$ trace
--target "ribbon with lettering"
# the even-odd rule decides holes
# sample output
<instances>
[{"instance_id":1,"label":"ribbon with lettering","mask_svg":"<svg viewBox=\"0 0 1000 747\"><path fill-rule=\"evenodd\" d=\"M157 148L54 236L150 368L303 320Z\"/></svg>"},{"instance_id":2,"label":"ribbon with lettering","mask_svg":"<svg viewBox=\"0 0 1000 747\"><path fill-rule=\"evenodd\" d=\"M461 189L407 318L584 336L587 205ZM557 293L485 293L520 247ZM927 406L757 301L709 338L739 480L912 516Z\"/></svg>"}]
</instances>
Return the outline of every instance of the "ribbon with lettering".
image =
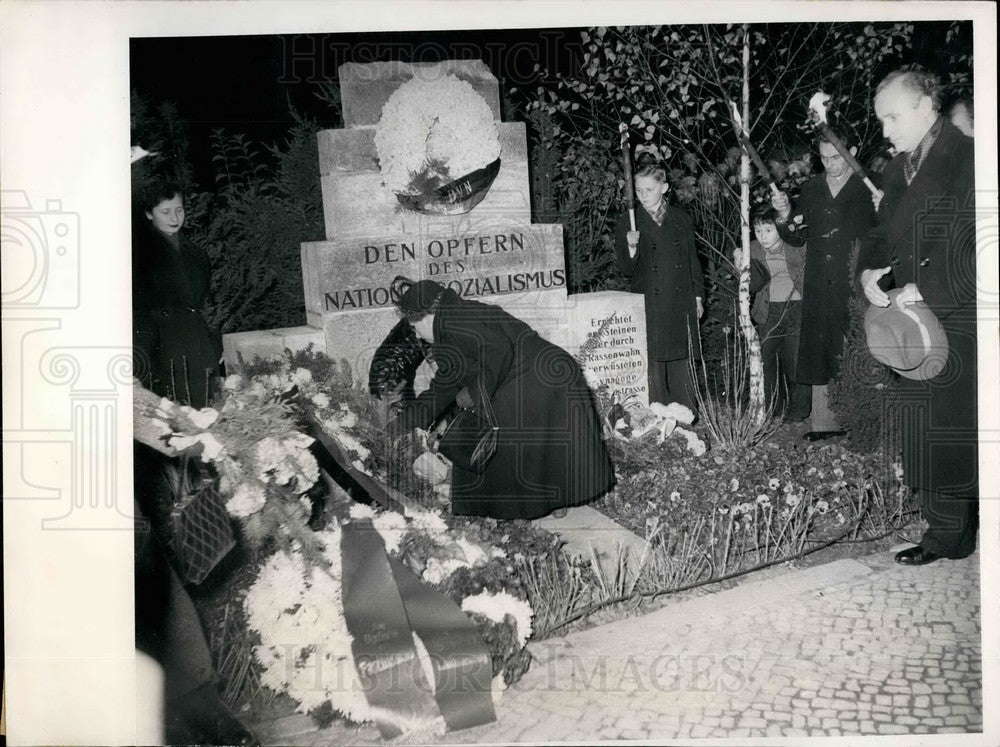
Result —
<instances>
[{"instance_id":1,"label":"ribbon with lettering","mask_svg":"<svg viewBox=\"0 0 1000 747\"><path fill-rule=\"evenodd\" d=\"M495 721L491 691L492 669L490 655L473 624L452 600L424 584L410 569L386 553L384 543L368 518L344 525L341 542L344 615L353 639L352 656L382 737L387 740L432 723L440 714L451 731ZM414 638L415 633L426 650L434 685L429 684Z\"/></svg>"}]
</instances>

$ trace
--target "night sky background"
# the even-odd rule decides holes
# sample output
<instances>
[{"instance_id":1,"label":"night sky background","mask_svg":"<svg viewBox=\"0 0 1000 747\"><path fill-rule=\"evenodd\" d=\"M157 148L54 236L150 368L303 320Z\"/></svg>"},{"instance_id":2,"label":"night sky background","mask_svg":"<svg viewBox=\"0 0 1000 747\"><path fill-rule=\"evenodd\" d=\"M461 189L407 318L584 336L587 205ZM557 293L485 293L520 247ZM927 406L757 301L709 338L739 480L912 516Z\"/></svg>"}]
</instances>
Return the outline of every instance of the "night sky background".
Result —
<instances>
[{"instance_id":1,"label":"night sky background","mask_svg":"<svg viewBox=\"0 0 1000 747\"><path fill-rule=\"evenodd\" d=\"M152 104L173 102L185 123L189 142L188 157L203 188L211 184L210 133L217 128L245 134L250 140L267 146L283 141L292 123L291 107L324 127L341 126L336 114L315 95L323 80L336 80L338 67L345 62L366 62L391 60L432 62L447 58L483 59L500 81L501 101L509 88L532 88L544 73L574 72L582 62L581 28L555 29L276 35L264 36L142 38L131 39L131 88ZM942 72L947 22L917 22L912 48L903 51L905 58L885 60L886 72L901 63L918 62L935 71Z\"/></svg>"}]
</instances>

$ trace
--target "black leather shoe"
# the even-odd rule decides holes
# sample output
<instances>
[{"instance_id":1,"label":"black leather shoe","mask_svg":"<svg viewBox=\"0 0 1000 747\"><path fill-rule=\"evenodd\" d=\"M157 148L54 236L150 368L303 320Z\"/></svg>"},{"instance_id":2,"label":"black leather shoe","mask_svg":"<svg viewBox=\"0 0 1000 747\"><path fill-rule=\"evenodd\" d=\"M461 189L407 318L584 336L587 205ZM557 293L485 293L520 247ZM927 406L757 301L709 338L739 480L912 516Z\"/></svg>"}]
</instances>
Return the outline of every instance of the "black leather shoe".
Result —
<instances>
[{"instance_id":1,"label":"black leather shoe","mask_svg":"<svg viewBox=\"0 0 1000 747\"><path fill-rule=\"evenodd\" d=\"M895 559L897 563L915 566L924 565L935 561L943 557L928 550L919 545L917 545L901 551L896 554Z\"/></svg>"},{"instance_id":2,"label":"black leather shoe","mask_svg":"<svg viewBox=\"0 0 1000 747\"><path fill-rule=\"evenodd\" d=\"M846 436L846 431L840 430L836 430L834 431L811 431L803 435L803 439L810 442L820 441Z\"/></svg>"}]
</instances>

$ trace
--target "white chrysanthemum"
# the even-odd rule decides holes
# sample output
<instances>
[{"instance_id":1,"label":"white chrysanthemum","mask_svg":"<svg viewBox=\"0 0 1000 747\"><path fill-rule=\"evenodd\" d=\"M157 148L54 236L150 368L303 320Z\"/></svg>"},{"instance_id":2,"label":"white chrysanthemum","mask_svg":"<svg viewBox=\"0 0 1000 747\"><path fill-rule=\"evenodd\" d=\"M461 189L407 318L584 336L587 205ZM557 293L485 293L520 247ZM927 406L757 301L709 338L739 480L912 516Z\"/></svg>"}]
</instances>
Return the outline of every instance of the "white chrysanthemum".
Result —
<instances>
[{"instance_id":1,"label":"white chrysanthemum","mask_svg":"<svg viewBox=\"0 0 1000 747\"><path fill-rule=\"evenodd\" d=\"M266 437L257 443L255 457L258 469L257 475L261 482L272 480L279 485L288 485L294 478L299 489L304 490L314 484L319 476L319 467L308 448L313 441L312 437L297 433L280 440L272 436Z\"/></svg>"},{"instance_id":2,"label":"white chrysanthemum","mask_svg":"<svg viewBox=\"0 0 1000 747\"><path fill-rule=\"evenodd\" d=\"M737 478L732 478L730 482L730 492L734 492L738 490L740 484Z\"/></svg>"},{"instance_id":3,"label":"white chrysanthemum","mask_svg":"<svg viewBox=\"0 0 1000 747\"><path fill-rule=\"evenodd\" d=\"M448 525L438 512L431 511L406 507L405 512L412 520L415 528L424 533L445 533L449 531Z\"/></svg>"},{"instance_id":4,"label":"white chrysanthemum","mask_svg":"<svg viewBox=\"0 0 1000 747\"><path fill-rule=\"evenodd\" d=\"M311 401L314 406L320 409L324 409L330 406L330 397L326 394L321 392L315 394L311 397Z\"/></svg>"},{"instance_id":5,"label":"white chrysanthemum","mask_svg":"<svg viewBox=\"0 0 1000 747\"><path fill-rule=\"evenodd\" d=\"M303 560L299 554L277 553L266 561L248 592L244 603L249 627L258 632L262 645L254 649L254 656L263 668L261 682L274 690L287 693L298 702L297 711L306 712L329 700L334 708L356 723L370 720L375 716L368 705L351 656L351 637L344 618L341 591L340 530L336 527L316 534L324 546L324 557L330 564L326 570L312 569L307 581Z\"/></svg>"},{"instance_id":6,"label":"white chrysanthemum","mask_svg":"<svg viewBox=\"0 0 1000 747\"><path fill-rule=\"evenodd\" d=\"M268 390L261 381L255 378L249 386L244 390L246 397L261 400L266 399L269 395Z\"/></svg>"},{"instance_id":7,"label":"white chrysanthemum","mask_svg":"<svg viewBox=\"0 0 1000 747\"><path fill-rule=\"evenodd\" d=\"M495 594L485 591L478 594L465 598L462 603L462 610L467 613L480 614L497 623L504 623L506 615L511 615L515 622L519 645L523 647L531 635L533 611L527 602L516 598L504 591Z\"/></svg>"},{"instance_id":8,"label":"white chrysanthemum","mask_svg":"<svg viewBox=\"0 0 1000 747\"><path fill-rule=\"evenodd\" d=\"M347 429L354 428L358 422L358 417L347 405L342 405L333 417L333 421L341 428Z\"/></svg>"},{"instance_id":9,"label":"white chrysanthemum","mask_svg":"<svg viewBox=\"0 0 1000 747\"><path fill-rule=\"evenodd\" d=\"M452 179L458 178L487 165L500 156L499 137L492 109L468 82L449 74L432 81L417 76L399 86L385 102L375 134L375 144L384 183L391 191L400 192L407 190L413 176L423 172L431 160L443 163Z\"/></svg>"},{"instance_id":10,"label":"white chrysanthemum","mask_svg":"<svg viewBox=\"0 0 1000 747\"><path fill-rule=\"evenodd\" d=\"M455 541L463 553L468 564L474 566L486 561L489 557L485 549L478 545L469 541L463 537L458 537Z\"/></svg>"},{"instance_id":11,"label":"white chrysanthemum","mask_svg":"<svg viewBox=\"0 0 1000 747\"><path fill-rule=\"evenodd\" d=\"M789 507L795 508L799 504L801 500L801 496L797 494L790 494L785 497L785 501Z\"/></svg>"},{"instance_id":12,"label":"white chrysanthemum","mask_svg":"<svg viewBox=\"0 0 1000 747\"><path fill-rule=\"evenodd\" d=\"M765 494L759 494L755 501L757 505L766 506L770 506L770 497Z\"/></svg>"},{"instance_id":13,"label":"white chrysanthemum","mask_svg":"<svg viewBox=\"0 0 1000 747\"><path fill-rule=\"evenodd\" d=\"M426 582L433 585L440 584L448 578L457 570L464 567L469 567L469 563L459 559L451 558L441 561L436 558L430 557L421 576L421 578Z\"/></svg>"},{"instance_id":14,"label":"white chrysanthemum","mask_svg":"<svg viewBox=\"0 0 1000 747\"><path fill-rule=\"evenodd\" d=\"M313 381L311 371L302 367L300 367L291 373L290 379L293 384L301 387L305 387Z\"/></svg>"},{"instance_id":15,"label":"white chrysanthemum","mask_svg":"<svg viewBox=\"0 0 1000 747\"><path fill-rule=\"evenodd\" d=\"M704 441L693 432L683 428L677 427L674 432L685 438L688 450L696 456L701 456L707 451L707 447Z\"/></svg>"},{"instance_id":16,"label":"white chrysanthemum","mask_svg":"<svg viewBox=\"0 0 1000 747\"><path fill-rule=\"evenodd\" d=\"M377 514L371 506L358 503L352 503L349 509L349 515L351 519L373 518Z\"/></svg>"},{"instance_id":17,"label":"white chrysanthemum","mask_svg":"<svg viewBox=\"0 0 1000 747\"><path fill-rule=\"evenodd\" d=\"M259 511L266 502L266 493L260 485L243 483L239 485L235 492L225 505L227 512L236 518L246 518Z\"/></svg>"},{"instance_id":18,"label":"white chrysanthemum","mask_svg":"<svg viewBox=\"0 0 1000 747\"><path fill-rule=\"evenodd\" d=\"M398 552L401 541L409 529L405 518L399 513L388 511L375 517L372 521L374 527L379 533L389 554Z\"/></svg>"},{"instance_id":19,"label":"white chrysanthemum","mask_svg":"<svg viewBox=\"0 0 1000 747\"><path fill-rule=\"evenodd\" d=\"M769 489L774 490L778 489L780 485L780 479L772 477L769 481Z\"/></svg>"},{"instance_id":20,"label":"white chrysanthemum","mask_svg":"<svg viewBox=\"0 0 1000 747\"><path fill-rule=\"evenodd\" d=\"M674 489L669 495L669 500L675 504L680 498L680 493Z\"/></svg>"},{"instance_id":21,"label":"white chrysanthemum","mask_svg":"<svg viewBox=\"0 0 1000 747\"><path fill-rule=\"evenodd\" d=\"M231 392L240 389L243 385L244 381L242 376L239 374L231 374L224 379L223 384L223 390Z\"/></svg>"}]
</instances>

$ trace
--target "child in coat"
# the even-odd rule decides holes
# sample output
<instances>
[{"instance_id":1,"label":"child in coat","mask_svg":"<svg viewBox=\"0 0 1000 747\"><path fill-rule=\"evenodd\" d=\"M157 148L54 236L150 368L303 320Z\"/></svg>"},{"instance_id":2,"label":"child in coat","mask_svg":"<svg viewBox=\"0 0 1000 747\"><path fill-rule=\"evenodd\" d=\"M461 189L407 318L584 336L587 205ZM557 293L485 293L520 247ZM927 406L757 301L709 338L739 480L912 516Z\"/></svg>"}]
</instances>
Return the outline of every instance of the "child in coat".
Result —
<instances>
[{"instance_id":1,"label":"child in coat","mask_svg":"<svg viewBox=\"0 0 1000 747\"><path fill-rule=\"evenodd\" d=\"M754 210L752 218L755 240L751 242L751 292L756 294L750 314L759 334L765 383L765 394L769 402L773 402L776 413L784 412L786 421L802 421L809 416L811 406L810 387L797 383L796 372L800 334L802 287L806 252L804 246L795 246L785 241L779 233L776 210L768 204Z\"/></svg>"}]
</instances>

